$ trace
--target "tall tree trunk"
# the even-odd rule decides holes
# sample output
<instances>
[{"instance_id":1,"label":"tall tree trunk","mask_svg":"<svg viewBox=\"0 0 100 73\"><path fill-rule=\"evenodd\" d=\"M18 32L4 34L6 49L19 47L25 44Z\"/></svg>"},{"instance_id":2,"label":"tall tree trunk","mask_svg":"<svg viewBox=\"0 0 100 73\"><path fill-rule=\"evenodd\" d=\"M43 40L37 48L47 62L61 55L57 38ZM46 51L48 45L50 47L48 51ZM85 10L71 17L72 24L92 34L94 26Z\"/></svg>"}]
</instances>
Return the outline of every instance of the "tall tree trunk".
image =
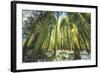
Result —
<instances>
[{"instance_id":1,"label":"tall tree trunk","mask_svg":"<svg viewBox=\"0 0 100 73\"><path fill-rule=\"evenodd\" d=\"M81 59L80 53L80 49L78 48L76 44L74 44L74 58L75 60L80 59Z\"/></svg>"},{"instance_id":2,"label":"tall tree trunk","mask_svg":"<svg viewBox=\"0 0 100 73\"><path fill-rule=\"evenodd\" d=\"M56 48L54 48L54 58L56 55Z\"/></svg>"}]
</instances>

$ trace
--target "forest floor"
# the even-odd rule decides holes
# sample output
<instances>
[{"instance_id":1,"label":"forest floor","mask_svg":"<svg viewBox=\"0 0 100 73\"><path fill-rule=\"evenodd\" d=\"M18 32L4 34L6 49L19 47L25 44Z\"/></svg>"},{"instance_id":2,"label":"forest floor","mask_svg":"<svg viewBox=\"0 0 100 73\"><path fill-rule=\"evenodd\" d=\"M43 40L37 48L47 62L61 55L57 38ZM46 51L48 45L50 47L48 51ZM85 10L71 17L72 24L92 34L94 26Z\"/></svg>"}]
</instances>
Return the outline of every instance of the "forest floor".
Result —
<instances>
[{"instance_id":1,"label":"forest floor","mask_svg":"<svg viewBox=\"0 0 100 73\"><path fill-rule=\"evenodd\" d=\"M55 55L54 59L51 57L53 53L52 52L48 52L44 53L47 55L47 58L43 57L45 58L41 58L37 61L40 62L50 61L50 58L52 58L52 61L65 61L74 60L74 54L73 50L65 50L67 51L63 50L57 50L56 53L56 57ZM81 59L78 60L87 60L91 59L91 54L89 54L84 50L85 51L81 51L80 54Z\"/></svg>"},{"instance_id":2,"label":"forest floor","mask_svg":"<svg viewBox=\"0 0 100 73\"><path fill-rule=\"evenodd\" d=\"M45 48L43 51L42 49L38 55L36 63L37 62L47 62L60 61L74 61L75 60L74 57L75 59L74 51L72 50L56 50L56 54L54 57L53 53L54 55L54 51L50 50L52 51L45 50ZM90 60L91 58L91 54L87 53L87 51L83 50L84 51L80 51L80 56L81 58L77 60ZM31 57L26 54L24 57L23 63L24 62L34 62L33 59L34 58L28 58ZM28 50L27 53L31 52L33 50Z\"/></svg>"}]
</instances>

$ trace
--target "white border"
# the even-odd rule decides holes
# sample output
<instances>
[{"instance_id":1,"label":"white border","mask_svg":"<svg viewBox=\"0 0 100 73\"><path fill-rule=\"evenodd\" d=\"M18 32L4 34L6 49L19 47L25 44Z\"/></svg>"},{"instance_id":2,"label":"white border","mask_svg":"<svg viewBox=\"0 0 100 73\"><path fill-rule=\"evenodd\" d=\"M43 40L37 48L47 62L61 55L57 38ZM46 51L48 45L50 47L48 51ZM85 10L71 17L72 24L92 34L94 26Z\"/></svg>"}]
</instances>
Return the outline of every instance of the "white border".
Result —
<instances>
[{"instance_id":1,"label":"white border","mask_svg":"<svg viewBox=\"0 0 100 73\"><path fill-rule=\"evenodd\" d=\"M17 13L16 11L17 15L16 13L17 19L16 23L17 27L17 32L16 30L17 34L17 39L16 43L17 41L17 46L16 50L17 54L16 53L17 57L16 58L17 70L28 69L33 69L44 68L59 67L65 67L80 66L90 65L94 65L96 64L95 60L96 62L96 53L95 55L96 51L96 47L95 49L96 45L95 43L96 38L95 36L96 28L95 30L96 24L95 26L96 22L95 18L96 19L95 17L97 16L95 16L96 10L91 8L71 7L67 7L67 6L65 7L61 6L63 7L57 6L51 6L39 5L35 5L21 4L17 4L17 11L16 9ZM66 61L56 62L40 62L36 63L38 62L34 63L22 63L22 11L23 9L32 10L52 11L59 11L74 12L80 12L87 13L91 13L91 37L92 35L91 40L91 60L82 60L74 61L70 61L64 62Z\"/></svg>"}]
</instances>

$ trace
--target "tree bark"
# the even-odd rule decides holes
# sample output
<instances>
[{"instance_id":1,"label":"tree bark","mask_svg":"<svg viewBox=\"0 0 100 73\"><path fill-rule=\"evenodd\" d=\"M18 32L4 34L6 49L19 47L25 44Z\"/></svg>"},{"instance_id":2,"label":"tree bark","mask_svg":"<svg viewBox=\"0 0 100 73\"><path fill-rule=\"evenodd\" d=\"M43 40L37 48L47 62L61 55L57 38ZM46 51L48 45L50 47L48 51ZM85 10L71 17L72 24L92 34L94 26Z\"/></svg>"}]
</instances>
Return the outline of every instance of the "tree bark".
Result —
<instances>
[{"instance_id":1,"label":"tree bark","mask_svg":"<svg viewBox=\"0 0 100 73\"><path fill-rule=\"evenodd\" d=\"M80 49L76 47L78 46L75 44L74 45L75 49L74 47L74 58L75 60L80 59L81 59L80 53Z\"/></svg>"}]
</instances>

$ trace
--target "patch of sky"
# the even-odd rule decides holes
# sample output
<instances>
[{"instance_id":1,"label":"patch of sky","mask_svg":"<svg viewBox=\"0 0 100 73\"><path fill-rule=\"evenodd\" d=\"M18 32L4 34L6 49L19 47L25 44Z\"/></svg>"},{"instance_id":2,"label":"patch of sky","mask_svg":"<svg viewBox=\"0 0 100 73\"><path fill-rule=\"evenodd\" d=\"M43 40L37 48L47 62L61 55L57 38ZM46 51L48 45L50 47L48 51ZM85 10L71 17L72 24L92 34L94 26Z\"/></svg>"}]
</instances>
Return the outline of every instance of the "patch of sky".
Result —
<instances>
[{"instance_id":1,"label":"patch of sky","mask_svg":"<svg viewBox=\"0 0 100 73\"><path fill-rule=\"evenodd\" d=\"M62 18L65 16L67 16L68 13L66 12L54 12L54 13L56 20L57 22L58 20L58 25L60 23Z\"/></svg>"}]
</instances>

